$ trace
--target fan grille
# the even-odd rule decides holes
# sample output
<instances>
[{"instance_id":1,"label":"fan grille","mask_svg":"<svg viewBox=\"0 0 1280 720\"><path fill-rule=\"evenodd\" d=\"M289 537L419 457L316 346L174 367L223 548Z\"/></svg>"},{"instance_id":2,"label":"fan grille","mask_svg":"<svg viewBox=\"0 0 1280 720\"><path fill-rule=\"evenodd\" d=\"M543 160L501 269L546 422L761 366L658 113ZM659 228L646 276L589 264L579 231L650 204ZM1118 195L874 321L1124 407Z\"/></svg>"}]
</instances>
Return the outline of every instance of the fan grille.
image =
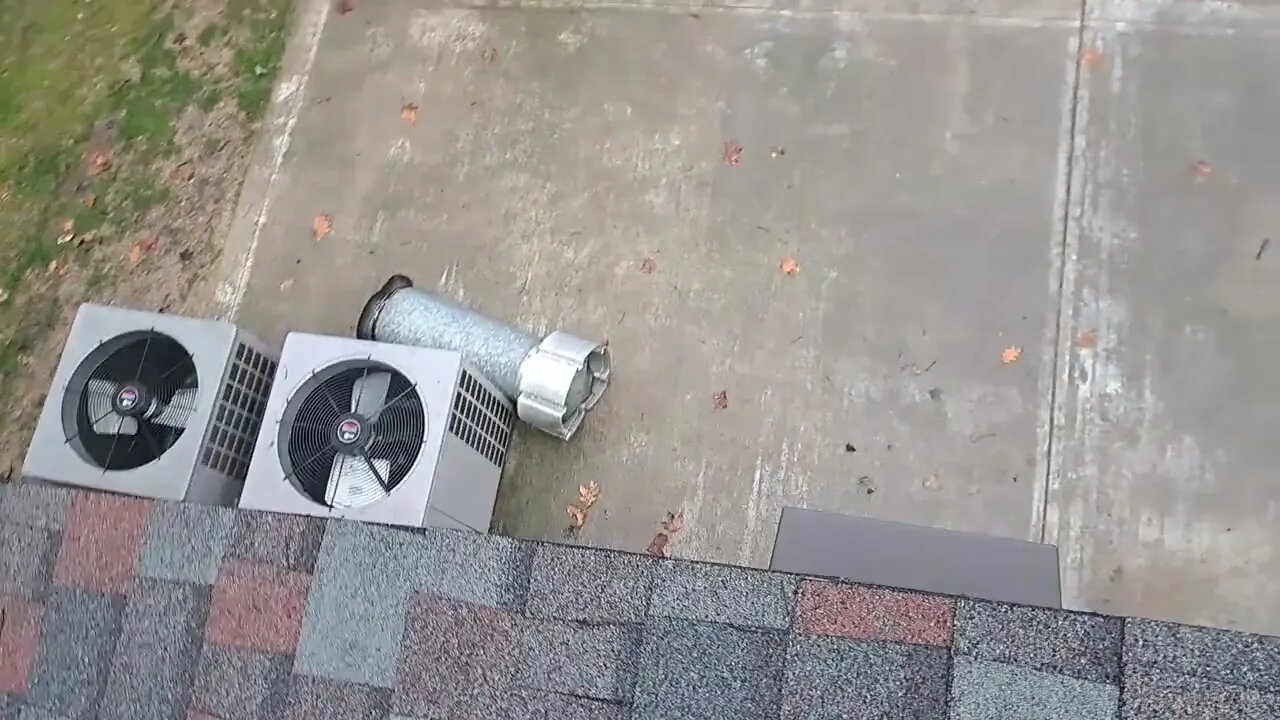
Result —
<instances>
[{"instance_id":1,"label":"fan grille","mask_svg":"<svg viewBox=\"0 0 1280 720\"><path fill-rule=\"evenodd\" d=\"M372 360L344 361L319 371L301 385L288 402L280 427L278 442L280 458L286 477L298 490L313 501L329 507L358 507L385 497L407 478L420 454L426 435L426 414L416 387L402 374L384 364ZM346 490L336 493L335 483L340 475ZM380 401L370 400L365 393L382 393Z\"/></svg>"},{"instance_id":2,"label":"fan grille","mask_svg":"<svg viewBox=\"0 0 1280 720\"><path fill-rule=\"evenodd\" d=\"M153 330L124 333L104 343L85 358L73 377L82 379L69 388L64 408L70 416L63 423L71 431L67 439L87 461L104 470L128 470L140 467L159 458L183 435L194 411L198 380L195 365L186 349L173 338Z\"/></svg>"}]
</instances>

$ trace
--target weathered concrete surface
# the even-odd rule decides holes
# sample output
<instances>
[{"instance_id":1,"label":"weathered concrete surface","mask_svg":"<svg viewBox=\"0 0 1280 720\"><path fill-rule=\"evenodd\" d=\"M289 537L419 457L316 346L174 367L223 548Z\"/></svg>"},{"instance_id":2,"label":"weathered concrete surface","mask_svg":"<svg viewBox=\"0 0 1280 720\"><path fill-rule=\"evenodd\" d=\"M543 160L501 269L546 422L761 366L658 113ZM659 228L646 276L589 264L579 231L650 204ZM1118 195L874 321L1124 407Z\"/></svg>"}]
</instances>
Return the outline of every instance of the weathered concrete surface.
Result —
<instances>
[{"instance_id":1,"label":"weathered concrete surface","mask_svg":"<svg viewBox=\"0 0 1280 720\"><path fill-rule=\"evenodd\" d=\"M679 6L444 8L403 0L362 4L340 16L326 0L309 1L288 73L230 257L225 302L246 326L274 340L290 329L349 333L363 300L393 271L536 331L560 327L609 339L618 359L615 386L572 444L520 432L499 497L497 530L535 538L559 538L578 483L598 479L604 491L579 542L641 550L667 510L684 510L688 523L670 547L679 556L753 564L766 563L779 507L791 504L1061 544L1068 605L1279 632L1274 482L1280 447L1268 442L1280 389L1265 371L1280 312L1273 255L1253 260L1266 228L1276 225L1275 91L1274 11L1265 3L1109 0L1085 7L1086 62L1078 63L1079 2L816 0L752 8ZM313 217L332 214L335 231L317 243L310 238ZM722 161L726 141L745 147L739 165ZM801 264L794 278L778 272L785 255ZM1097 349L1075 347L1083 331L1097 333ZM1018 363L1000 363L1005 346L1022 347ZM418 104L416 124L400 118L404 102ZM728 409L712 408L716 391L727 390ZM1201 158L1214 168L1207 176L1190 169Z\"/></svg>"},{"instance_id":2,"label":"weathered concrete surface","mask_svg":"<svg viewBox=\"0 0 1280 720\"><path fill-rule=\"evenodd\" d=\"M1280 53L1274 26L1239 23L1228 32L1190 31L1159 12L1142 25L1090 27L1087 37L1102 55L1084 68L1077 122L1080 128L1068 241L1058 424L1054 433L1046 538L1062 547L1065 595L1093 609L1272 631L1280 629L1274 610L1280 597L1280 493L1277 430L1280 425L1280 376L1275 371L1275 354L1280 345L1280 251L1280 199L1280 98L1276 84ZM1096 336L1096 348L1078 338Z\"/></svg>"},{"instance_id":3,"label":"weathered concrete surface","mask_svg":"<svg viewBox=\"0 0 1280 720\"><path fill-rule=\"evenodd\" d=\"M567 444L523 431L503 482L500 529L521 536L558 537L578 483L599 479L603 497L583 540L643 550L667 510L684 509L689 525L673 548L685 556L765 564L780 506L799 504L1018 537L1026 536L1033 491L1042 335L1054 307L1049 285L1058 135L1072 26L1033 28L950 20L936 22L706 10L698 12L422 9L391 3L329 21L308 89L309 109L298 120L246 301L246 323L275 339L291 328L347 333L363 300L388 273L401 271L494 315L540 331L561 326L610 340L618 367L615 384L579 439ZM321 211L333 215L336 231L316 244L310 222ZM1019 364L1000 364L1004 345L1027 347ZM722 160L726 140L746 148L737 166ZM778 271L784 255L801 263L794 278ZM399 108L419 104L417 124L405 124ZM712 394L727 390L728 409L713 409ZM645 257L656 260L656 273L639 272ZM1012 83L1001 70L1021 69Z\"/></svg>"}]
</instances>

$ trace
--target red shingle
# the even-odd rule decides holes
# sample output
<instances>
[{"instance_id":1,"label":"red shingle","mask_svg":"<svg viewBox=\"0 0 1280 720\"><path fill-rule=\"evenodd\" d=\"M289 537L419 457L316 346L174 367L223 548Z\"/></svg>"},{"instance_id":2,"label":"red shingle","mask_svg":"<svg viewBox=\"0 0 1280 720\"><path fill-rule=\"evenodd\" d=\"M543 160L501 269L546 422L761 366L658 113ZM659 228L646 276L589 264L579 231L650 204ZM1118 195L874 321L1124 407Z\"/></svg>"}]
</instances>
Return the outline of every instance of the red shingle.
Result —
<instances>
[{"instance_id":1,"label":"red shingle","mask_svg":"<svg viewBox=\"0 0 1280 720\"><path fill-rule=\"evenodd\" d=\"M214 586L206 637L211 642L226 646L276 652L292 653L296 646L310 582L311 575L242 561L226 561Z\"/></svg>"},{"instance_id":2,"label":"red shingle","mask_svg":"<svg viewBox=\"0 0 1280 720\"><path fill-rule=\"evenodd\" d=\"M39 634L38 630L42 608L38 605L7 596L0 596L0 618L4 619L0 630L0 692L11 693L25 693L28 685L28 675L35 652Z\"/></svg>"},{"instance_id":3,"label":"red shingle","mask_svg":"<svg viewBox=\"0 0 1280 720\"><path fill-rule=\"evenodd\" d=\"M802 585L797 603L796 622L799 631L806 634L840 636L865 640L899 642L924 645L951 646L954 599L878 588L806 580Z\"/></svg>"},{"instance_id":4,"label":"red shingle","mask_svg":"<svg viewBox=\"0 0 1280 720\"><path fill-rule=\"evenodd\" d=\"M110 593L123 593L134 571L151 505L149 501L94 492L82 492L75 495L67 518L64 538L54 573L54 581L56 585Z\"/></svg>"}]
</instances>

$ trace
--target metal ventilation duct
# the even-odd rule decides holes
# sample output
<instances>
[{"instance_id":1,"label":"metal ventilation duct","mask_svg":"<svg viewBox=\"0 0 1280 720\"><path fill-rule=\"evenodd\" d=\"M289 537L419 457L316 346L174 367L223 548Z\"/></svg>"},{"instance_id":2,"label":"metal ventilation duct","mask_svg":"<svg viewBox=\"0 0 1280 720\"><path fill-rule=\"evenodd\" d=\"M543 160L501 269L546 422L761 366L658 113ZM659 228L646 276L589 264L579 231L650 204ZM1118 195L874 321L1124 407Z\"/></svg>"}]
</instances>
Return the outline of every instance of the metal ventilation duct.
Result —
<instances>
[{"instance_id":1,"label":"metal ventilation duct","mask_svg":"<svg viewBox=\"0 0 1280 720\"><path fill-rule=\"evenodd\" d=\"M361 339L450 350L461 353L511 399L521 420L549 434L567 440L577 431L586 411L592 409L608 386L611 363L608 347L558 330L540 339L504 323L485 317L448 299L413 287L411 279L395 274L366 303L357 326L357 336Z\"/></svg>"}]
</instances>

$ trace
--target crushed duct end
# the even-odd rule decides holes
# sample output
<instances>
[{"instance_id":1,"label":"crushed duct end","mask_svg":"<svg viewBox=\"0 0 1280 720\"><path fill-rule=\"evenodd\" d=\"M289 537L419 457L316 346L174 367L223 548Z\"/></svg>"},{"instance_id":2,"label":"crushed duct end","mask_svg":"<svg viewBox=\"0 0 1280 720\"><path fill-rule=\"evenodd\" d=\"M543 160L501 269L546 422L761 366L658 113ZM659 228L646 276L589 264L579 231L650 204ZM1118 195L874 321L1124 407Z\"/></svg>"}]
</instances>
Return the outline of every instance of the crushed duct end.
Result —
<instances>
[{"instance_id":1,"label":"crushed duct end","mask_svg":"<svg viewBox=\"0 0 1280 720\"><path fill-rule=\"evenodd\" d=\"M541 339L506 324L481 315L446 298L414 287L412 281L404 275L393 275L367 302L357 323L357 336L361 339L458 351L498 386L511 399L521 420L551 435L567 440L577 431L586 412L593 409L608 385L612 362L607 346L558 330Z\"/></svg>"}]
</instances>

